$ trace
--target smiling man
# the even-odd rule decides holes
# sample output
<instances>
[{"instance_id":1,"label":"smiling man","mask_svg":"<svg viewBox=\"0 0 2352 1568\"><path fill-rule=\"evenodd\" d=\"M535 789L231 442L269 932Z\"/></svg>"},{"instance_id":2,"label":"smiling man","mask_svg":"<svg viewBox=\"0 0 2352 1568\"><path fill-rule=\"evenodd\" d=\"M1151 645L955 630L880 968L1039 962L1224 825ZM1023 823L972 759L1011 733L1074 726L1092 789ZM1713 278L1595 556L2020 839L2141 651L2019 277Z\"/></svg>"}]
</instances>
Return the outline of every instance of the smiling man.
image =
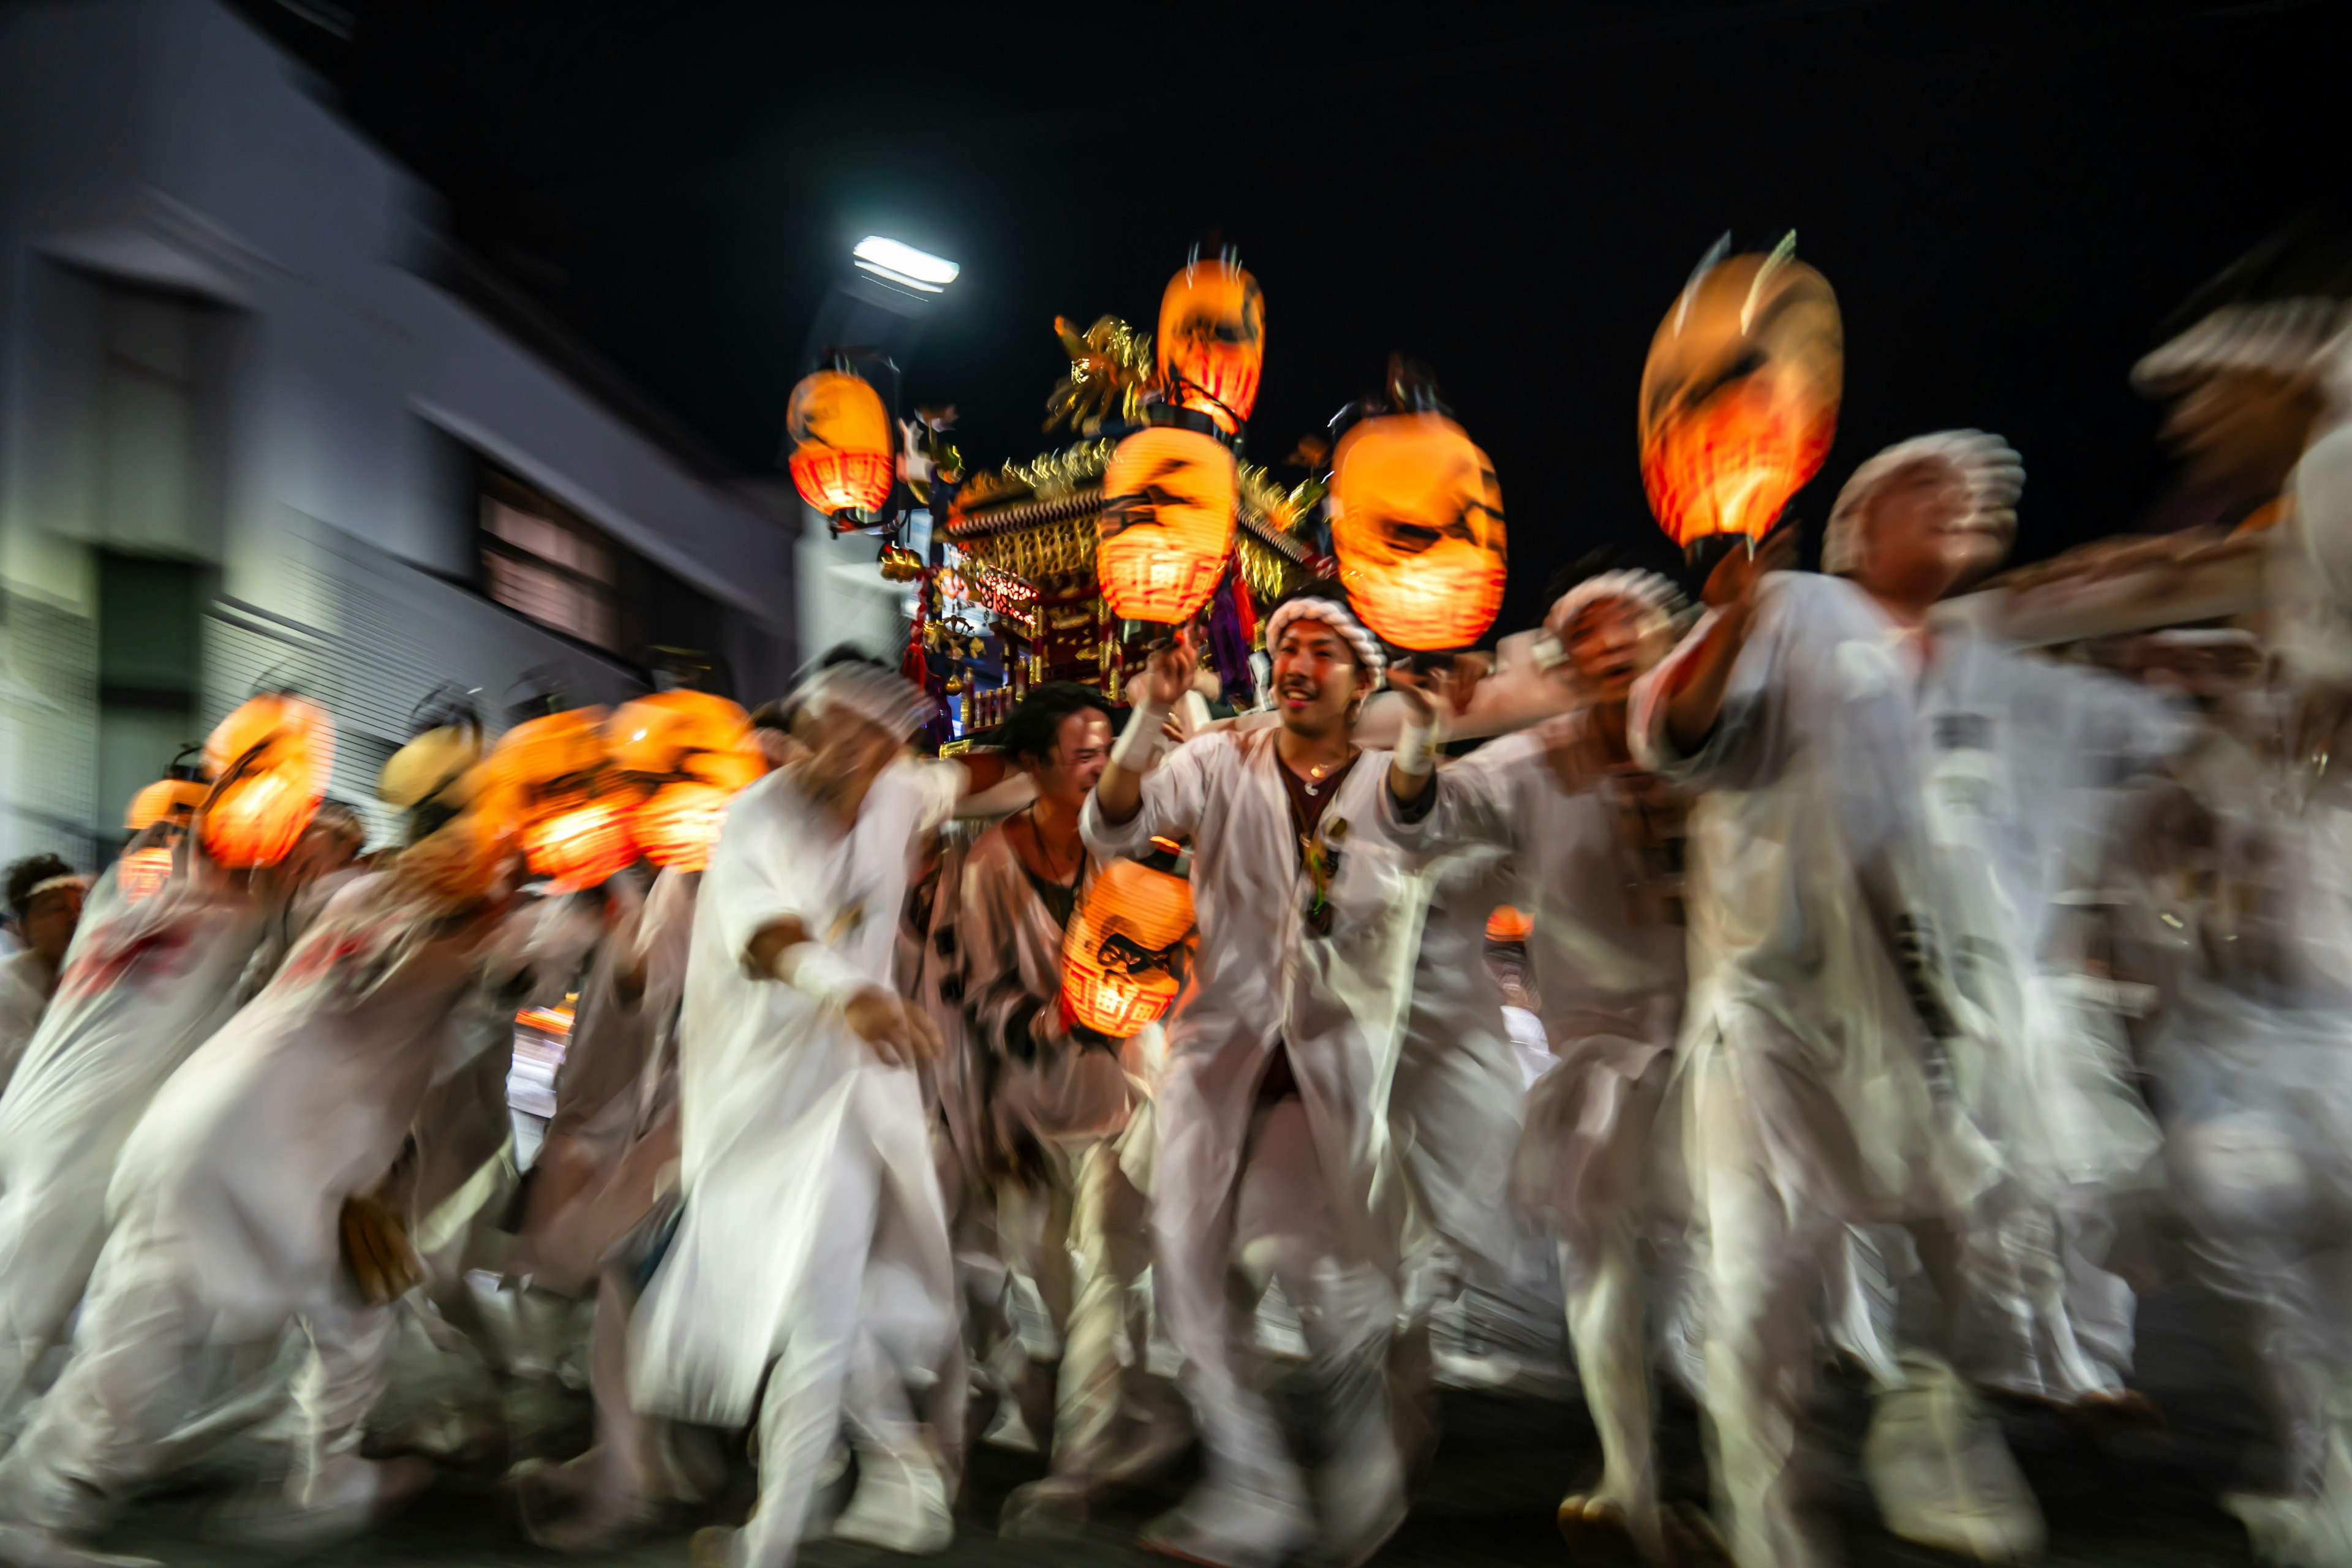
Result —
<instances>
[{"instance_id":1,"label":"smiling man","mask_svg":"<svg viewBox=\"0 0 2352 1568\"><path fill-rule=\"evenodd\" d=\"M1190 688L1198 656L1185 640L1159 654L1133 691L1135 710L1087 805L1081 828L1097 856L1139 856L1155 837L1192 840L1200 946L1192 984L1173 1015L1155 1110L1160 1143L1151 1210L1159 1304L1179 1351L1208 1456L1203 1481L1181 1507L1146 1531L1146 1546L1199 1563L1267 1568L1307 1544L1318 1521L1333 1562L1361 1562L1403 1515L1402 1479L1387 1405L1381 1361L1394 1310L1394 1225L1375 1214L1375 1176L1388 1158L1379 1076L1408 997L1417 914L1407 875L1376 823L1387 754L1357 747L1353 721L1383 672L1380 647L1332 586L1314 584L1276 605L1265 622L1279 727L1203 734L1145 773L1170 711ZM1298 1310L1330 1436L1313 1504L1265 1397L1244 1368L1226 1273L1238 1265L1256 1288L1270 1271Z\"/></svg>"}]
</instances>

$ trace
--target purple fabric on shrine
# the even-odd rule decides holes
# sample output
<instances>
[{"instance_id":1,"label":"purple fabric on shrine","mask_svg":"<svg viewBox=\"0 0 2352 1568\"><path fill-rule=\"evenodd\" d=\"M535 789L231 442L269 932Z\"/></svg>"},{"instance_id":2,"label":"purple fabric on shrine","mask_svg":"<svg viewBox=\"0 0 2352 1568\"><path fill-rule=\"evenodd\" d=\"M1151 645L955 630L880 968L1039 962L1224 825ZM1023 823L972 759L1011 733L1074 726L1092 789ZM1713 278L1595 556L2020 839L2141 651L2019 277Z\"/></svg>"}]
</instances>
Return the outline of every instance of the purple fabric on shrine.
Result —
<instances>
[{"instance_id":1,"label":"purple fabric on shrine","mask_svg":"<svg viewBox=\"0 0 2352 1568\"><path fill-rule=\"evenodd\" d=\"M1235 572L1229 568L1213 596L1206 620L1208 651L1221 679L1224 700L1242 710L1255 707L1257 700L1249 661L1250 643L1234 595L1247 590L1238 584Z\"/></svg>"}]
</instances>

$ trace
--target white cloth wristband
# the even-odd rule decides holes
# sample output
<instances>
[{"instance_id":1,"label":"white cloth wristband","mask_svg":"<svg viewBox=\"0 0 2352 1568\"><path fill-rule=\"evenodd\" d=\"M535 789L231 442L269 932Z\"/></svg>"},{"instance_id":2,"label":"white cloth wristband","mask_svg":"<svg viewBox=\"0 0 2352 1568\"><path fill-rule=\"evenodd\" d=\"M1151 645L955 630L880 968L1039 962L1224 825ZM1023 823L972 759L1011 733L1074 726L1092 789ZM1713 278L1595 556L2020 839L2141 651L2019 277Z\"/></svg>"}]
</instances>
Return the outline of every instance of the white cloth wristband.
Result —
<instances>
[{"instance_id":1,"label":"white cloth wristband","mask_svg":"<svg viewBox=\"0 0 2352 1568\"><path fill-rule=\"evenodd\" d=\"M1417 710L1408 709L1392 757L1393 763L1400 772L1411 777L1424 777L1433 771L1443 730L1442 717L1436 716L1424 720Z\"/></svg>"},{"instance_id":2,"label":"white cloth wristband","mask_svg":"<svg viewBox=\"0 0 2352 1568\"><path fill-rule=\"evenodd\" d=\"M1161 740L1161 731L1171 714L1170 708L1147 700L1134 701L1129 721L1111 750L1109 762L1126 771L1140 773L1149 766Z\"/></svg>"},{"instance_id":3,"label":"white cloth wristband","mask_svg":"<svg viewBox=\"0 0 2352 1568\"><path fill-rule=\"evenodd\" d=\"M840 953L816 942L802 942L782 950L775 962L774 972L779 980L799 991L822 1006L844 1006L854 996L875 986L873 982Z\"/></svg>"}]
</instances>

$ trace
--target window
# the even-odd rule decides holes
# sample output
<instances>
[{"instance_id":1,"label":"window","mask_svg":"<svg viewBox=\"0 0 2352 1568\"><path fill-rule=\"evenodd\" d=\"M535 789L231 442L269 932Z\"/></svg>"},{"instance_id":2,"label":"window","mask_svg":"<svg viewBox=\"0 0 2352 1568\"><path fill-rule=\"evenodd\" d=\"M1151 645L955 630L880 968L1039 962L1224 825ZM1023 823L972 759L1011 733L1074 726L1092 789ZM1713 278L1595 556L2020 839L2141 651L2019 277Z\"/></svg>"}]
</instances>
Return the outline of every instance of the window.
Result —
<instances>
[{"instance_id":1,"label":"window","mask_svg":"<svg viewBox=\"0 0 2352 1568\"><path fill-rule=\"evenodd\" d=\"M657 564L637 554L546 492L477 455L473 461L480 565L478 587L495 602L546 628L635 665L690 663L722 665L712 645L725 621L718 603Z\"/></svg>"},{"instance_id":2,"label":"window","mask_svg":"<svg viewBox=\"0 0 2352 1568\"><path fill-rule=\"evenodd\" d=\"M620 570L622 552L597 531L531 488L493 471L487 479L480 500L482 586L492 599L542 626L610 652L624 652L627 646Z\"/></svg>"}]
</instances>

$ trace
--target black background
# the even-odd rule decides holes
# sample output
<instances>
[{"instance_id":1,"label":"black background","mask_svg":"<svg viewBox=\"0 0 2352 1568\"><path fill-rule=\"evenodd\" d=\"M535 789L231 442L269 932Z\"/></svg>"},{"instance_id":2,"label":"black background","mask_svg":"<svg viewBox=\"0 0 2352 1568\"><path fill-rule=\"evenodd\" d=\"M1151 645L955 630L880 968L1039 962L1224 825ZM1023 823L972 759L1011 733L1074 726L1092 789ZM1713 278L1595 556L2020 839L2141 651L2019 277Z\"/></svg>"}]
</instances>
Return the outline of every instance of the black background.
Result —
<instances>
[{"instance_id":1,"label":"black background","mask_svg":"<svg viewBox=\"0 0 2352 1568\"><path fill-rule=\"evenodd\" d=\"M1840 293L1848 337L1847 395L1836 450L1796 510L1816 528L1837 483L1878 446L1926 429L1972 424L2005 434L2026 457L2021 558L2134 526L2165 479L2155 409L2128 390L2126 371L2189 289L2343 181L2344 6L2320 3L1934 5L1832 0L1737 5L1355 7L832 7L398 0L246 0L247 13L303 55L342 110L446 195L454 234L746 468L771 464L813 313L860 235L879 231L955 258L964 267L908 369L908 403L955 403L966 457L982 467L1039 452L1043 397L1066 364L1049 323L1116 311L1149 331L1163 285L1194 241L1213 231L1237 245L1268 296L1268 364L1247 455L1271 464L1377 379L1391 349L1423 358L1502 478L1514 570L1500 630L1531 621L1548 574L1599 542L1656 546L1635 468L1633 404L1650 334L1698 257L1720 232L1759 247L1788 227Z\"/></svg>"}]
</instances>

